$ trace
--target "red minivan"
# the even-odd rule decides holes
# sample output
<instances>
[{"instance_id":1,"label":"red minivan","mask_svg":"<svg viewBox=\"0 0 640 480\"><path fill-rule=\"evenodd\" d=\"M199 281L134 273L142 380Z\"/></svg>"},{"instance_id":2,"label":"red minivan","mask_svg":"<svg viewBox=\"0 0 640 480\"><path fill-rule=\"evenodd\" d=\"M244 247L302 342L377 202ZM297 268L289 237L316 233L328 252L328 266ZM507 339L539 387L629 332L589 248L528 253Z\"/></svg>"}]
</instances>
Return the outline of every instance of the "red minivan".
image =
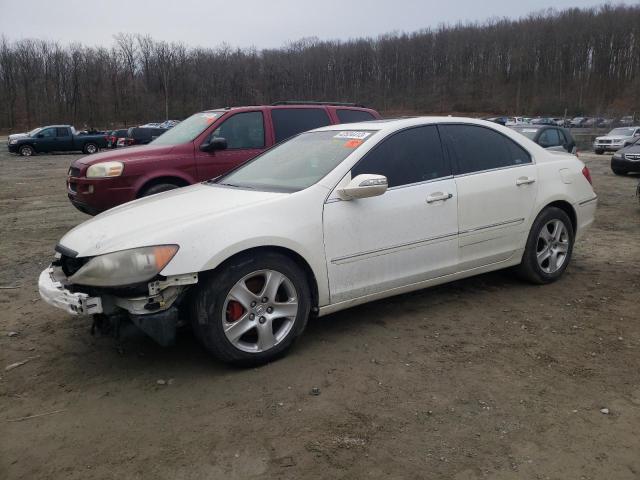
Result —
<instances>
[{"instance_id":1,"label":"red minivan","mask_svg":"<svg viewBox=\"0 0 640 480\"><path fill-rule=\"evenodd\" d=\"M331 124L367 121L381 118L377 111L352 104L309 102L280 102L269 106L251 106L214 109L195 114L180 123L147 145L113 150L81 158L73 163L68 172L67 186L68 196L73 205L81 211L93 215L137 198L188 185L216 177L257 155L273 145L304 131Z\"/></svg>"}]
</instances>

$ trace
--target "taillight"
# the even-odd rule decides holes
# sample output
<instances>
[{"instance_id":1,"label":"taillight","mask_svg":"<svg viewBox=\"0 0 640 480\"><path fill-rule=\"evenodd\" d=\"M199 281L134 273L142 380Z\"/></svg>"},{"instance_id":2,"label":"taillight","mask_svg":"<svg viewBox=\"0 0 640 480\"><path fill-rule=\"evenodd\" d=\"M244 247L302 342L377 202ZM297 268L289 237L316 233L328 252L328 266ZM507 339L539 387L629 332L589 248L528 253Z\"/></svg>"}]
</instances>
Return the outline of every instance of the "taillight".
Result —
<instances>
[{"instance_id":1,"label":"taillight","mask_svg":"<svg viewBox=\"0 0 640 480\"><path fill-rule=\"evenodd\" d=\"M590 172L587 166L586 166L582 169L582 173L589 183L592 185L592 180Z\"/></svg>"}]
</instances>

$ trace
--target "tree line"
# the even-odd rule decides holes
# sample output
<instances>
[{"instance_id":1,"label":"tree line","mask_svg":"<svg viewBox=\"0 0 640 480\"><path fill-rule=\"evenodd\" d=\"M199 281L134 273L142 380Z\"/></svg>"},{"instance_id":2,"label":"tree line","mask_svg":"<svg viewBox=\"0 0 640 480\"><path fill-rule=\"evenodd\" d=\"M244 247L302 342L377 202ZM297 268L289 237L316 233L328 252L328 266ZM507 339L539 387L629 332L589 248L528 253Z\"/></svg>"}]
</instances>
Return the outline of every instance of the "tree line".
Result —
<instances>
[{"instance_id":1,"label":"tree line","mask_svg":"<svg viewBox=\"0 0 640 480\"><path fill-rule=\"evenodd\" d=\"M0 129L15 129L57 123L104 127L126 126L167 119L182 119L196 111L216 107L269 103L280 100L347 101L361 103L387 113L484 112L498 114L596 114L623 115L640 111L640 6L606 5L597 8L542 11L517 20L495 19L487 22L450 25L408 33L399 33L345 41L322 41L315 38L302 39L277 49L237 49L225 44L215 48L189 47L181 43L170 43L141 35L117 34L111 47L94 47L32 39L13 41L0 37Z\"/></svg>"}]
</instances>

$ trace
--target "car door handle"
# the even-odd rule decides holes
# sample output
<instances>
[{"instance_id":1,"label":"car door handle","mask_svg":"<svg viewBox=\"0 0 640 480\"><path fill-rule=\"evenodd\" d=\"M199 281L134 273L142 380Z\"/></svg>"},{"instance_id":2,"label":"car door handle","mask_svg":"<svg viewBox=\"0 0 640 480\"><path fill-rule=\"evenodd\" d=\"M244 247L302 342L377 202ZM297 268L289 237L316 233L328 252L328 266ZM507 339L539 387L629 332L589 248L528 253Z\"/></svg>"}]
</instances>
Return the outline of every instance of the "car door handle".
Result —
<instances>
[{"instance_id":1,"label":"car door handle","mask_svg":"<svg viewBox=\"0 0 640 480\"><path fill-rule=\"evenodd\" d=\"M516 181L516 185L518 186L532 184L536 181L535 178L525 177L519 177Z\"/></svg>"},{"instance_id":2,"label":"car door handle","mask_svg":"<svg viewBox=\"0 0 640 480\"><path fill-rule=\"evenodd\" d=\"M445 201L453 197L453 194L449 193L436 192L436 193L429 195L426 200L427 203L432 203L440 201Z\"/></svg>"}]
</instances>

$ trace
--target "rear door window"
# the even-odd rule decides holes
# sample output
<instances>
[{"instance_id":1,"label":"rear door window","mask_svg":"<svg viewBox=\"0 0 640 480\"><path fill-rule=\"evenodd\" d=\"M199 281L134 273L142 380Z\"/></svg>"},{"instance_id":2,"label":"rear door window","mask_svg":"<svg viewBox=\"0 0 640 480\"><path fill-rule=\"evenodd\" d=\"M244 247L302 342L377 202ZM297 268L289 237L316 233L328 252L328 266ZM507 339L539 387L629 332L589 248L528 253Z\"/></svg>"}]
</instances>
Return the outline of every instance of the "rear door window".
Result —
<instances>
[{"instance_id":1,"label":"rear door window","mask_svg":"<svg viewBox=\"0 0 640 480\"><path fill-rule=\"evenodd\" d=\"M531 158L527 151L510 139L492 129L473 125L444 124L438 127L442 138L450 157L454 163L455 173L459 175L531 163Z\"/></svg>"},{"instance_id":2,"label":"rear door window","mask_svg":"<svg viewBox=\"0 0 640 480\"><path fill-rule=\"evenodd\" d=\"M342 123L352 123L368 121L375 120L375 117L371 113L364 111L359 110L337 109L336 113L341 124Z\"/></svg>"},{"instance_id":3,"label":"rear door window","mask_svg":"<svg viewBox=\"0 0 640 480\"><path fill-rule=\"evenodd\" d=\"M57 137L65 137L70 136L68 128L57 128Z\"/></svg>"},{"instance_id":4,"label":"rear door window","mask_svg":"<svg viewBox=\"0 0 640 480\"><path fill-rule=\"evenodd\" d=\"M238 113L228 118L211 134L211 138L216 138L220 137L226 140L228 149L261 149L265 147L264 128L264 121L262 112L258 111Z\"/></svg>"},{"instance_id":5,"label":"rear door window","mask_svg":"<svg viewBox=\"0 0 640 480\"><path fill-rule=\"evenodd\" d=\"M328 125L331 123L330 119L326 111L321 108L309 109L311 108L297 108L295 109L275 109L271 110L271 115L274 127L275 141L277 143L305 131Z\"/></svg>"},{"instance_id":6,"label":"rear door window","mask_svg":"<svg viewBox=\"0 0 640 480\"><path fill-rule=\"evenodd\" d=\"M538 141L539 145L545 147L545 148L549 147L560 146L564 143L561 138L557 129L550 128L543 131L540 135Z\"/></svg>"}]
</instances>

